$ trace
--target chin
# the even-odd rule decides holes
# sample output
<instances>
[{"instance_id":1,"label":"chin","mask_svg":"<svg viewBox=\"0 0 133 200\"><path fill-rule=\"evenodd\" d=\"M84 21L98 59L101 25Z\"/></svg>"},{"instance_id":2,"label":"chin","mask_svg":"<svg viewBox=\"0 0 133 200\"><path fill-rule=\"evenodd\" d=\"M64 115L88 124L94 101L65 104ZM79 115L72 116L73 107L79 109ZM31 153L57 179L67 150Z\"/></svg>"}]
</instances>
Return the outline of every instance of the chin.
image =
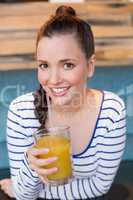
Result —
<instances>
[{"instance_id":1,"label":"chin","mask_svg":"<svg viewBox=\"0 0 133 200\"><path fill-rule=\"evenodd\" d=\"M71 101L70 99L66 98L59 98L55 99L52 99L53 104L57 106L66 106L66 107L70 105Z\"/></svg>"}]
</instances>

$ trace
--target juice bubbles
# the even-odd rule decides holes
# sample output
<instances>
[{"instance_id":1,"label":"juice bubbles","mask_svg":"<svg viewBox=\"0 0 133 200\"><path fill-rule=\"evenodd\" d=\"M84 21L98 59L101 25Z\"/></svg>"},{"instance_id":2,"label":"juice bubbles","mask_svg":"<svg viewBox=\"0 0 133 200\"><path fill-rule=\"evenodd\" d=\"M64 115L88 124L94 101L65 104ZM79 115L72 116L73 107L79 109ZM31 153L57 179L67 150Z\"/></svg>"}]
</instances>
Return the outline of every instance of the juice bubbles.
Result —
<instances>
[{"instance_id":1,"label":"juice bubbles","mask_svg":"<svg viewBox=\"0 0 133 200\"><path fill-rule=\"evenodd\" d=\"M72 177L72 168L71 143L69 137L67 137L67 133L66 132L64 136L63 133L51 132L53 133L46 133L45 131L45 133L42 137L38 138L35 146L38 148L48 148L49 150L50 151L46 154L42 154L38 157L43 159L51 157L57 157L59 158L55 161L49 164L44 166L45 169L50 168L57 167L58 169L58 171L52 174L46 176L48 177L49 183L58 185L67 183Z\"/></svg>"}]
</instances>

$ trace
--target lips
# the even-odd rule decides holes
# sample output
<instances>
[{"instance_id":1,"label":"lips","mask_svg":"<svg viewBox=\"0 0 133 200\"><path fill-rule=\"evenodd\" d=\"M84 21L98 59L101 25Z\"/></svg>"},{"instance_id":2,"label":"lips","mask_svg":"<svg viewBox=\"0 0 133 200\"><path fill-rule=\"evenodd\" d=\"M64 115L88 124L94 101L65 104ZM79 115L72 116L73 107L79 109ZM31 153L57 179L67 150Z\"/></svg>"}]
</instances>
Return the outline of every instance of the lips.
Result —
<instances>
[{"instance_id":1,"label":"lips","mask_svg":"<svg viewBox=\"0 0 133 200\"><path fill-rule=\"evenodd\" d=\"M64 96L67 92L70 87L60 87L56 88L50 88L52 92L53 95L56 96Z\"/></svg>"}]
</instances>

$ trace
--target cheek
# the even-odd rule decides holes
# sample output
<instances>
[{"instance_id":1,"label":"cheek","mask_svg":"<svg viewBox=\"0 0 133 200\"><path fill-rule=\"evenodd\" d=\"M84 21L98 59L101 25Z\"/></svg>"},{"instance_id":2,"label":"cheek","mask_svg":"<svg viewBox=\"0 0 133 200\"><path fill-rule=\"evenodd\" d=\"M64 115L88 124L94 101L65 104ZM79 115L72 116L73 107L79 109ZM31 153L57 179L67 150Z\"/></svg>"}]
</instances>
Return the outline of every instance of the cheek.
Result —
<instances>
[{"instance_id":1,"label":"cheek","mask_svg":"<svg viewBox=\"0 0 133 200\"><path fill-rule=\"evenodd\" d=\"M71 83L77 85L75 84L79 85L77 84L81 84L87 81L86 80L87 75L85 71L83 70L80 70L76 71L73 75L72 73L69 77L69 79Z\"/></svg>"},{"instance_id":2,"label":"cheek","mask_svg":"<svg viewBox=\"0 0 133 200\"><path fill-rule=\"evenodd\" d=\"M47 81L47 77L46 73L45 73L41 70L38 69L38 80L41 85L45 85Z\"/></svg>"}]
</instances>

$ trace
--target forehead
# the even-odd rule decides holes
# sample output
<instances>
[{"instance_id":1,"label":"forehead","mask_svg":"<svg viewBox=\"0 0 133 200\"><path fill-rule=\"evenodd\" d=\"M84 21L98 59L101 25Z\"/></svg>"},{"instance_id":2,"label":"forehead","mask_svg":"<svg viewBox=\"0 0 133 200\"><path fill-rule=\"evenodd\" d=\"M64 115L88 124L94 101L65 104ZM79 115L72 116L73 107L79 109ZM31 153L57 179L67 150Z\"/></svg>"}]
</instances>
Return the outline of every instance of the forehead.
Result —
<instances>
[{"instance_id":1,"label":"forehead","mask_svg":"<svg viewBox=\"0 0 133 200\"><path fill-rule=\"evenodd\" d=\"M57 34L50 37L43 37L39 42L37 48L37 57L41 57L46 56L44 57L57 56L71 56L73 55L78 56L80 54L84 54L81 49L78 41L75 34Z\"/></svg>"}]
</instances>

